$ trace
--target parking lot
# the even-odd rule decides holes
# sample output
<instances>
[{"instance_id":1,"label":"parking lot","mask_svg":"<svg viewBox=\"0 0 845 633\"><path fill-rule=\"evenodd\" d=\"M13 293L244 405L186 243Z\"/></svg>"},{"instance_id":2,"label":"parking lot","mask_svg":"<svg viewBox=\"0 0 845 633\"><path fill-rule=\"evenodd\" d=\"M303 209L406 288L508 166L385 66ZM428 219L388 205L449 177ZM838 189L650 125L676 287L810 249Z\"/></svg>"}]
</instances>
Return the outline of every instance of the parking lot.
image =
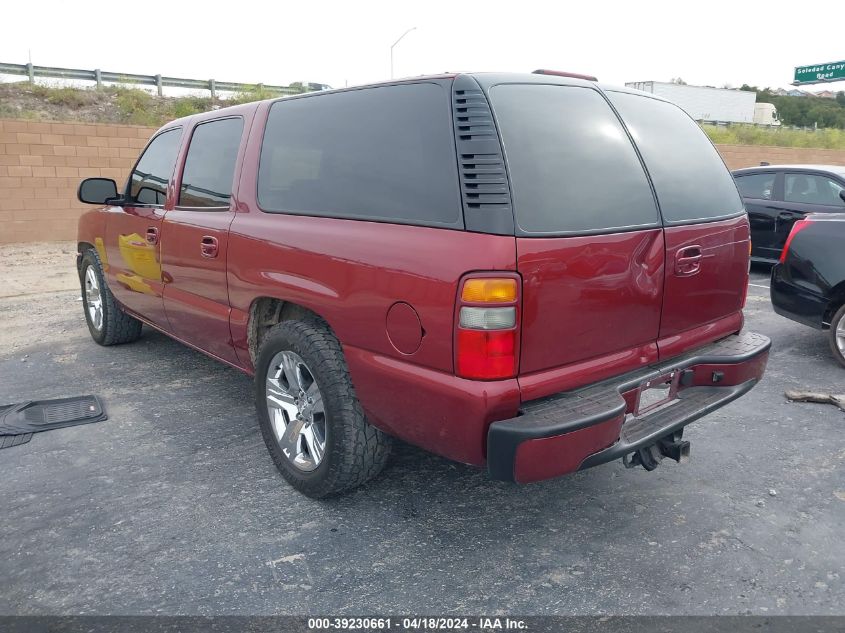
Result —
<instances>
[{"instance_id":1,"label":"parking lot","mask_svg":"<svg viewBox=\"0 0 845 633\"><path fill-rule=\"evenodd\" d=\"M643 614L845 614L845 413L830 405L787 403L782 392L795 387L835 393L845 392L845 371L834 362L823 334L774 315L768 299L768 270L754 269L746 311L746 327L772 337L773 348L765 378L750 394L688 427L684 437L693 443L689 464L667 461L653 473L613 463L565 478L522 487L489 481L485 473L401 444L381 477L347 496L320 502L302 497L283 482L266 452L254 414L251 379L149 329L136 344L106 348L91 343L71 274L75 256L71 244L0 246L1 278L12 280L0 296L0 404L91 393L103 397L109 420L35 435L29 443L0 451L3 503L0 519L0 614L386 614L390 613Z\"/></svg>"}]
</instances>

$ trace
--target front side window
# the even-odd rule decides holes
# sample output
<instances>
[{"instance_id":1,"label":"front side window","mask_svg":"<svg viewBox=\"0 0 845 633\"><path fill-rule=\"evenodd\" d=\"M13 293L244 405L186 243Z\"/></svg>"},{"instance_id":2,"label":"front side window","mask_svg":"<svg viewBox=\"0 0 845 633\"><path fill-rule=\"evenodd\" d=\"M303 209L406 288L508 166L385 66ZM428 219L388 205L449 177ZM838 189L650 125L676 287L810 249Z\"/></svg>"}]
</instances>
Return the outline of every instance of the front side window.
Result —
<instances>
[{"instance_id":1,"label":"front side window","mask_svg":"<svg viewBox=\"0 0 845 633\"><path fill-rule=\"evenodd\" d=\"M844 187L828 177L804 174L786 174L784 185L784 199L788 202L834 206L845 206L845 201L839 196Z\"/></svg>"},{"instance_id":2,"label":"front side window","mask_svg":"<svg viewBox=\"0 0 845 633\"><path fill-rule=\"evenodd\" d=\"M502 84L491 88L490 99L498 123L509 172L516 220L521 231L532 234L558 234L608 231L656 224L659 219L652 192L641 164L629 139L618 119L602 96L594 90L580 87L550 85Z\"/></svg>"},{"instance_id":3,"label":"front side window","mask_svg":"<svg viewBox=\"0 0 845 633\"><path fill-rule=\"evenodd\" d=\"M742 197L753 199L771 200L773 196L776 173L762 173L758 174L741 175L734 178L736 183Z\"/></svg>"},{"instance_id":4,"label":"front side window","mask_svg":"<svg viewBox=\"0 0 845 633\"><path fill-rule=\"evenodd\" d=\"M129 197L133 202L144 205L163 205L165 201L168 182L172 176L181 137L181 128L175 128L162 133L153 139L136 165L130 177Z\"/></svg>"},{"instance_id":5,"label":"front side window","mask_svg":"<svg viewBox=\"0 0 845 633\"><path fill-rule=\"evenodd\" d=\"M258 181L258 199L263 211L440 226L461 226L461 211L454 140L452 134L448 93L438 84L425 83L371 88L275 102L269 113L261 151Z\"/></svg>"},{"instance_id":6,"label":"front side window","mask_svg":"<svg viewBox=\"0 0 845 633\"><path fill-rule=\"evenodd\" d=\"M238 117L199 124L193 132L185 163L181 182L178 205L185 207L203 208L214 207L228 207L231 197L236 159L240 145L243 128L243 119Z\"/></svg>"},{"instance_id":7,"label":"front side window","mask_svg":"<svg viewBox=\"0 0 845 633\"><path fill-rule=\"evenodd\" d=\"M609 91L607 95L622 117L640 151L653 183L664 221L669 224L713 220L737 215L742 212L743 206L733 179L715 148L701 128L679 107L671 103L641 95Z\"/></svg>"}]
</instances>

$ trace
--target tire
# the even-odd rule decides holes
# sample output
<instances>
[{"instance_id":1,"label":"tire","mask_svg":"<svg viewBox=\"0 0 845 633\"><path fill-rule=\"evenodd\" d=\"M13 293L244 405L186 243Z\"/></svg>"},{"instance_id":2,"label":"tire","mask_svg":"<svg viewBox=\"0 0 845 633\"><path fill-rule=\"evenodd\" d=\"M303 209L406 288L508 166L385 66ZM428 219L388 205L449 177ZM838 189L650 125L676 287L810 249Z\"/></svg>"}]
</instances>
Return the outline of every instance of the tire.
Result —
<instances>
[{"instance_id":1,"label":"tire","mask_svg":"<svg viewBox=\"0 0 845 633\"><path fill-rule=\"evenodd\" d=\"M831 320L831 324L828 334L829 343L835 359L845 368L845 305L842 305L836 312Z\"/></svg>"},{"instance_id":2,"label":"tire","mask_svg":"<svg viewBox=\"0 0 845 633\"><path fill-rule=\"evenodd\" d=\"M391 438L368 423L355 393L340 344L325 324L316 320L312 321L283 321L268 330L258 354L255 379L256 408L263 438L275 465L290 485L305 496L320 498L335 495L359 486L376 476L385 466L390 452ZM299 393L298 404L291 404L289 395ZM298 376L294 381L287 378L292 374ZM309 405L312 392L314 403ZM268 401L268 392L274 402Z\"/></svg>"},{"instance_id":3,"label":"tire","mask_svg":"<svg viewBox=\"0 0 845 633\"><path fill-rule=\"evenodd\" d=\"M106 284L101 263L95 250L89 249L83 254L80 271L80 279L84 314L92 339L100 345L105 346L134 342L140 337L143 323L123 312L118 305ZM99 317L94 307L99 300Z\"/></svg>"}]
</instances>

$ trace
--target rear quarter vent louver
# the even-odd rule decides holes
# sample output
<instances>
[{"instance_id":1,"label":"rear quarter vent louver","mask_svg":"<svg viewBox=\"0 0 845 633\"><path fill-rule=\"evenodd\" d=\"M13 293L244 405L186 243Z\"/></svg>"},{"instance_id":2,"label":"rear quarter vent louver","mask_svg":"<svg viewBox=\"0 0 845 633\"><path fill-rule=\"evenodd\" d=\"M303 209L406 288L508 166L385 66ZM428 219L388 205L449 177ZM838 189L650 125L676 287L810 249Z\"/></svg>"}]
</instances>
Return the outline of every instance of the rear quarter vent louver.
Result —
<instances>
[{"instance_id":1,"label":"rear quarter vent louver","mask_svg":"<svg viewBox=\"0 0 845 633\"><path fill-rule=\"evenodd\" d=\"M514 235L514 224L510 190L501 146L488 100L475 80L467 76L458 76L453 85L453 114L466 230L505 235Z\"/></svg>"}]
</instances>

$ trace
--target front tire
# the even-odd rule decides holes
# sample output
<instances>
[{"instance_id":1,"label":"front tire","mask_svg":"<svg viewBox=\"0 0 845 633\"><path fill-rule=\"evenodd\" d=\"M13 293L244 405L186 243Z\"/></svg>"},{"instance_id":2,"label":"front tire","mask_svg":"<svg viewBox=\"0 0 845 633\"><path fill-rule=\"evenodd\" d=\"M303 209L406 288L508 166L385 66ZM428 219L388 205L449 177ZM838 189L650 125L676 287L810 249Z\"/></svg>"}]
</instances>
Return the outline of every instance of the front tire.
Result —
<instances>
[{"instance_id":1,"label":"front tire","mask_svg":"<svg viewBox=\"0 0 845 633\"><path fill-rule=\"evenodd\" d=\"M83 254L80 271L80 279L84 313L91 337L98 344L104 346L133 342L140 337L143 323L123 312L106 285L102 267L96 251L89 249Z\"/></svg>"},{"instance_id":2,"label":"front tire","mask_svg":"<svg viewBox=\"0 0 845 633\"><path fill-rule=\"evenodd\" d=\"M834 315L831 321L830 328L828 335L830 346L834 356L839 363L845 367L845 305L842 305Z\"/></svg>"},{"instance_id":3,"label":"front tire","mask_svg":"<svg viewBox=\"0 0 845 633\"><path fill-rule=\"evenodd\" d=\"M323 322L315 321L285 321L272 327L263 340L256 363L256 407L262 435L275 465L291 486L308 497L321 498L337 494L359 486L377 475L383 468L389 456L391 441L389 437L368 423L354 391L340 344Z\"/></svg>"}]
</instances>

